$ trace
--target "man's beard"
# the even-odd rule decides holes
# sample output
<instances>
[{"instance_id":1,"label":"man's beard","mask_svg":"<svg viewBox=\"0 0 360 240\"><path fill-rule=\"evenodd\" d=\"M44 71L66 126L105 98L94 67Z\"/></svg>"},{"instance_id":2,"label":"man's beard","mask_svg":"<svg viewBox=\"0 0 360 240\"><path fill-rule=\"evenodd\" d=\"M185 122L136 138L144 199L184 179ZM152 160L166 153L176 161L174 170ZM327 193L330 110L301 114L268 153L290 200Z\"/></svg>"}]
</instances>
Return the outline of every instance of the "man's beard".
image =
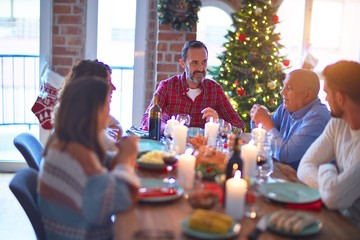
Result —
<instances>
[{"instance_id":1,"label":"man's beard","mask_svg":"<svg viewBox=\"0 0 360 240\"><path fill-rule=\"evenodd\" d=\"M185 69L187 78L191 80L192 82L197 83L201 83L205 78L205 73L206 75L205 71L194 71L191 75L190 70L186 65ZM201 79L199 80L195 78L194 77L195 73L196 75L197 73L201 73L202 75Z\"/></svg>"}]
</instances>

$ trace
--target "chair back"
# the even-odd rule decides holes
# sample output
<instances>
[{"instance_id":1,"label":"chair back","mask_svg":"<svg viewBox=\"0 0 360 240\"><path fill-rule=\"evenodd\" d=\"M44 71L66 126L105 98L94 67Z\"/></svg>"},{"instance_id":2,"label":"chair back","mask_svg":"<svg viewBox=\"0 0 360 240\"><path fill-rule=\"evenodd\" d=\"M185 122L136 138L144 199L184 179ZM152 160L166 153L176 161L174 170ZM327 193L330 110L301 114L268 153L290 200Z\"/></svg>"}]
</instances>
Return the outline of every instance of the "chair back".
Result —
<instances>
[{"instance_id":1,"label":"chair back","mask_svg":"<svg viewBox=\"0 0 360 240\"><path fill-rule=\"evenodd\" d=\"M46 240L44 226L42 221L41 216L37 203L37 180L38 172L33 169L29 168L25 168L18 171L10 182L9 187L23 208L29 219L32 225L38 240Z\"/></svg>"},{"instance_id":2,"label":"chair back","mask_svg":"<svg viewBox=\"0 0 360 240\"><path fill-rule=\"evenodd\" d=\"M20 152L25 159L28 165L32 168L38 171L39 171L39 167L42 159L42 155L44 148L40 141L32 135L28 133L21 133L14 138L13 142L15 146Z\"/></svg>"}]
</instances>

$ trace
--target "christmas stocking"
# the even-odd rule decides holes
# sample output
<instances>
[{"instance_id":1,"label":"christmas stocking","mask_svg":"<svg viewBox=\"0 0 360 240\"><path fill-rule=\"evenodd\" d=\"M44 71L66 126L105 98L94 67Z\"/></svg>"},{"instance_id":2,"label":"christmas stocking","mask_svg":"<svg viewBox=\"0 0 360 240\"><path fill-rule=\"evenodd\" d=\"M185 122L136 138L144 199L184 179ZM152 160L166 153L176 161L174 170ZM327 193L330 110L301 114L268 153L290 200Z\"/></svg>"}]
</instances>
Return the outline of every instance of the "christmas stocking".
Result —
<instances>
[{"instance_id":1,"label":"christmas stocking","mask_svg":"<svg viewBox=\"0 0 360 240\"><path fill-rule=\"evenodd\" d=\"M57 96L58 90L61 86L63 79L63 77L56 73L46 69L45 76L45 80L40 89L40 93L36 100L36 101L31 109L38 119L43 129L48 130L53 129L52 122L52 112L57 100Z\"/></svg>"}]
</instances>

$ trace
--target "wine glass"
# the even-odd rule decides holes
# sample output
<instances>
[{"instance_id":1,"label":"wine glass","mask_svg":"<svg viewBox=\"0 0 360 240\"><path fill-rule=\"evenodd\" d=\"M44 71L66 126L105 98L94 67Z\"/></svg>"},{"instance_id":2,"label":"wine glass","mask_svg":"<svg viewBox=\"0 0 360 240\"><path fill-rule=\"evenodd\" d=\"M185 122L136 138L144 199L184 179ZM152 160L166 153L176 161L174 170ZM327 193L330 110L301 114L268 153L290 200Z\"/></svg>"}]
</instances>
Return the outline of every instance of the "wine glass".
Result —
<instances>
[{"instance_id":1,"label":"wine glass","mask_svg":"<svg viewBox=\"0 0 360 240\"><path fill-rule=\"evenodd\" d=\"M221 144L219 144L222 150L224 151L225 148L227 148L226 146L228 138L228 135L231 133L232 129L232 125L224 120L223 119L219 119L219 134L220 138L219 143Z\"/></svg>"},{"instance_id":2,"label":"wine glass","mask_svg":"<svg viewBox=\"0 0 360 240\"><path fill-rule=\"evenodd\" d=\"M266 133L264 140L264 141L260 142L256 142L257 147L258 146L259 150L257 158L257 164L258 170L257 179L257 183L261 184L262 183L266 182L273 171L273 164L274 146L274 142L273 135L269 133Z\"/></svg>"},{"instance_id":3,"label":"wine glass","mask_svg":"<svg viewBox=\"0 0 360 240\"><path fill-rule=\"evenodd\" d=\"M176 119L177 120L181 123L183 121L184 121L184 125L188 127L189 127L191 119L190 115L188 114L177 114Z\"/></svg>"}]
</instances>

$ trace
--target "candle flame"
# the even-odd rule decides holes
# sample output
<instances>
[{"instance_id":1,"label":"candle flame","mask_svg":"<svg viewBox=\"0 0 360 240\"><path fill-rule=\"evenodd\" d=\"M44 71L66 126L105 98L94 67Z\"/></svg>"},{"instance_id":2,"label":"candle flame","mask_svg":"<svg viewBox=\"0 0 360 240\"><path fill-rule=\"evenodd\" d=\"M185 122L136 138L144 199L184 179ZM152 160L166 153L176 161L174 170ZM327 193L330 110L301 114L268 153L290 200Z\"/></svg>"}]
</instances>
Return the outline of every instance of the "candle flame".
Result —
<instances>
[{"instance_id":1,"label":"candle flame","mask_svg":"<svg viewBox=\"0 0 360 240\"><path fill-rule=\"evenodd\" d=\"M258 128L262 128L262 123L259 123L258 126Z\"/></svg>"},{"instance_id":2,"label":"candle flame","mask_svg":"<svg viewBox=\"0 0 360 240\"><path fill-rule=\"evenodd\" d=\"M213 117L210 117L209 122L213 122Z\"/></svg>"},{"instance_id":3,"label":"candle flame","mask_svg":"<svg viewBox=\"0 0 360 240\"><path fill-rule=\"evenodd\" d=\"M175 116L173 115L171 118L171 120L175 120Z\"/></svg>"},{"instance_id":4,"label":"candle flame","mask_svg":"<svg viewBox=\"0 0 360 240\"><path fill-rule=\"evenodd\" d=\"M185 154L190 155L193 153L193 149L189 148L185 150Z\"/></svg>"},{"instance_id":5,"label":"candle flame","mask_svg":"<svg viewBox=\"0 0 360 240\"><path fill-rule=\"evenodd\" d=\"M235 179L240 179L241 177L241 171L240 170L236 170L234 176Z\"/></svg>"},{"instance_id":6,"label":"candle flame","mask_svg":"<svg viewBox=\"0 0 360 240\"><path fill-rule=\"evenodd\" d=\"M184 125L185 124L185 120L181 120L183 121L180 121L180 125Z\"/></svg>"}]
</instances>

